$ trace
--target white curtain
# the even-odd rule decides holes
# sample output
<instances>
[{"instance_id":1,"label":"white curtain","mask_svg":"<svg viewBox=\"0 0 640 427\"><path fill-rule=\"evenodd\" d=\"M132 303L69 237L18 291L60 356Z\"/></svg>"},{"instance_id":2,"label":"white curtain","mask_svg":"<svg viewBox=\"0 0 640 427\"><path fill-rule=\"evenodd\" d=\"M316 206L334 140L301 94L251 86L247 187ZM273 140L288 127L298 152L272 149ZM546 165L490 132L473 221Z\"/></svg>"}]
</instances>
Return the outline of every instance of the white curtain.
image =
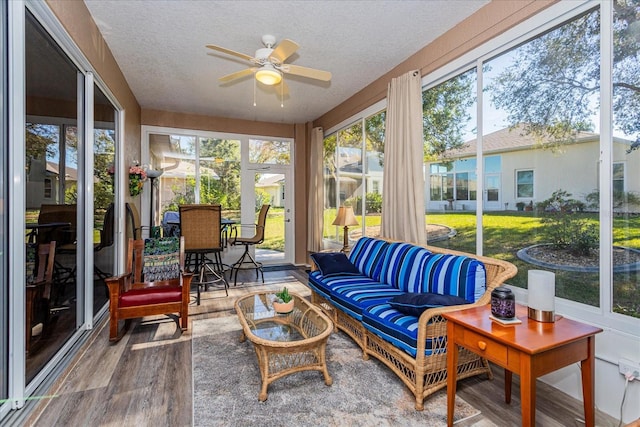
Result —
<instances>
[{"instance_id":1,"label":"white curtain","mask_svg":"<svg viewBox=\"0 0 640 427\"><path fill-rule=\"evenodd\" d=\"M426 244L423 161L423 124L421 78L419 71L413 71L392 80L388 88L388 105L386 115L384 152L383 195L381 227L381 235L387 238L421 244Z\"/></svg>"},{"instance_id":2,"label":"white curtain","mask_svg":"<svg viewBox=\"0 0 640 427\"><path fill-rule=\"evenodd\" d=\"M312 129L310 148L310 169L308 215L308 224L307 249L311 252L317 252L323 249L323 225L324 203L323 149L323 130L320 126Z\"/></svg>"}]
</instances>

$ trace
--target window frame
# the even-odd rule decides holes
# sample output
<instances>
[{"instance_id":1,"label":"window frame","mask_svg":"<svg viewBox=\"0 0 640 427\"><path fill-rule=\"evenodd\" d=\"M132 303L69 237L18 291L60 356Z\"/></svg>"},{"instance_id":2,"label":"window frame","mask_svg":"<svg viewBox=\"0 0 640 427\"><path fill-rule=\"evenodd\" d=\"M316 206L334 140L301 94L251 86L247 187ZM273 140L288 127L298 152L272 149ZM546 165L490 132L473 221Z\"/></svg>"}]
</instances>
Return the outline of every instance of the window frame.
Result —
<instances>
[{"instance_id":1,"label":"window frame","mask_svg":"<svg viewBox=\"0 0 640 427\"><path fill-rule=\"evenodd\" d=\"M528 168L526 169L515 169L515 199L518 200L527 199L525 200L535 199L535 170L532 168ZM519 174L525 172L531 172L531 183L520 183L519 180L520 177ZM524 196L520 195L520 185L531 185L531 195Z\"/></svg>"}]
</instances>

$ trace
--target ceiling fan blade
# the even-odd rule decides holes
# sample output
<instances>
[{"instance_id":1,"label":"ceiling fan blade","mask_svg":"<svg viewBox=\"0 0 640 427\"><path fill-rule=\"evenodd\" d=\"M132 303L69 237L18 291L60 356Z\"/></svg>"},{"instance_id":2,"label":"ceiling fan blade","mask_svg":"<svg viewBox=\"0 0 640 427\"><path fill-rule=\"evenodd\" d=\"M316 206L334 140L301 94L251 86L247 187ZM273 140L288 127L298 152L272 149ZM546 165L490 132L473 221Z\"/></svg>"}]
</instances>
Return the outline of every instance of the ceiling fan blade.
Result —
<instances>
[{"instance_id":1,"label":"ceiling fan blade","mask_svg":"<svg viewBox=\"0 0 640 427\"><path fill-rule=\"evenodd\" d=\"M252 61L254 59L251 56L244 54L228 49L219 46L213 45L206 45L207 48L221 52L244 59L248 61Z\"/></svg>"},{"instance_id":2,"label":"ceiling fan blade","mask_svg":"<svg viewBox=\"0 0 640 427\"><path fill-rule=\"evenodd\" d=\"M278 44L269 57L269 59L277 63L282 64L288 58L298 50L299 46L297 43L292 41L288 39L284 39Z\"/></svg>"},{"instance_id":3,"label":"ceiling fan blade","mask_svg":"<svg viewBox=\"0 0 640 427\"><path fill-rule=\"evenodd\" d=\"M256 71L256 68L250 68L239 71L223 76L218 79L221 83L226 83L246 76L252 74Z\"/></svg>"},{"instance_id":4,"label":"ceiling fan blade","mask_svg":"<svg viewBox=\"0 0 640 427\"><path fill-rule=\"evenodd\" d=\"M282 67L282 71L286 73L292 74L324 81L330 81L332 76L330 72L326 71L309 68L295 65L291 64L287 64Z\"/></svg>"}]
</instances>

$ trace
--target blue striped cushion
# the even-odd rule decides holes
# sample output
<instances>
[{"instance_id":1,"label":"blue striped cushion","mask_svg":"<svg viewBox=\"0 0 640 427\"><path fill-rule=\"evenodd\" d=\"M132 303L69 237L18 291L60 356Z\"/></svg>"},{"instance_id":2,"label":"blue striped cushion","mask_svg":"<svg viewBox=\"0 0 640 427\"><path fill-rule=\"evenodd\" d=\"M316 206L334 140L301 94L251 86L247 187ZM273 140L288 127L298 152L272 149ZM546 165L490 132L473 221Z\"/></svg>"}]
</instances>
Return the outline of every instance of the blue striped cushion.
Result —
<instances>
[{"instance_id":1,"label":"blue striped cushion","mask_svg":"<svg viewBox=\"0 0 640 427\"><path fill-rule=\"evenodd\" d=\"M382 283L372 282L364 286L359 283L338 285L332 289L331 298L332 302L341 309L353 317L358 320L362 320L362 313L368 306L385 302L395 296L402 294L399 290Z\"/></svg>"},{"instance_id":2,"label":"blue striped cushion","mask_svg":"<svg viewBox=\"0 0 640 427\"><path fill-rule=\"evenodd\" d=\"M390 244L385 256L382 266L382 272L379 280L405 292L421 292L423 278L422 271L425 259L432 253L426 249L409 243L394 242Z\"/></svg>"},{"instance_id":3,"label":"blue striped cushion","mask_svg":"<svg viewBox=\"0 0 640 427\"><path fill-rule=\"evenodd\" d=\"M385 303L369 306L362 314L362 322L365 328L384 340L403 350L413 357L416 357L417 351L418 319L419 318L404 314ZM431 339L428 339L425 348L425 354L429 356L432 352ZM441 337L442 341L447 337Z\"/></svg>"},{"instance_id":4,"label":"blue striped cushion","mask_svg":"<svg viewBox=\"0 0 640 427\"><path fill-rule=\"evenodd\" d=\"M477 301L484 293L486 289L486 271L484 265L481 261L470 257L445 254L432 254L427 259L424 265L423 274L423 282L426 287L422 289L422 292L429 292L441 294L458 296L464 298L468 301L473 302Z\"/></svg>"},{"instance_id":5,"label":"blue striped cushion","mask_svg":"<svg viewBox=\"0 0 640 427\"><path fill-rule=\"evenodd\" d=\"M319 294L326 299L331 299L331 292L334 287L346 284L366 286L372 283L378 283L373 280L363 275L361 276L354 276L350 274L332 276L327 278L322 276L321 272L318 270L309 273L308 279L308 285Z\"/></svg>"},{"instance_id":6,"label":"blue striped cushion","mask_svg":"<svg viewBox=\"0 0 640 427\"><path fill-rule=\"evenodd\" d=\"M388 247L389 243L385 241L368 237L362 237L356 242L355 246L351 250L349 258L352 264L356 265L363 274L377 281L380 281L380 273L385 254Z\"/></svg>"}]
</instances>

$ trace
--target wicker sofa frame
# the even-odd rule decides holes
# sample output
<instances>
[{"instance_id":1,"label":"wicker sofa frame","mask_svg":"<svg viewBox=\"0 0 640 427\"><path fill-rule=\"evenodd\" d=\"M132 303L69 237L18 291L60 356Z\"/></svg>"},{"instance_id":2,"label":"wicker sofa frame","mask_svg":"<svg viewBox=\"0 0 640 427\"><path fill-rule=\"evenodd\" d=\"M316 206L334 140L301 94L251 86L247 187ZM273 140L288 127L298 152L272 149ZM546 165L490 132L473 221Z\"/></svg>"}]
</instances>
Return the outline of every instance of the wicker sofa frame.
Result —
<instances>
[{"instance_id":1,"label":"wicker sofa frame","mask_svg":"<svg viewBox=\"0 0 640 427\"><path fill-rule=\"evenodd\" d=\"M419 318L417 351L415 359L403 350L367 330L361 322L346 313L312 289L311 302L318 306L332 319L337 330L341 330L351 337L363 351L363 359L368 361L369 355L377 358L388 367L399 377L415 396L415 410L424 410L424 398L447 386L446 354L447 338L447 324L441 313L465 309L490 303L490 295L492 290L517 274L517 267L508 262L492 258L426 245L416 245L427 249L433 253L465 256L477 259L484 264L486 272L486 292L473 304L451 306L427 309ZM494 378L486 360L461 347L459 353L456 378L461 379L486 373L490 379ZM425 355L427 339L431 339L431 355ZM393 240L381 239L393 244ZM318 268L312 263L312 271Z\"/></svg>"}]
</instances>

